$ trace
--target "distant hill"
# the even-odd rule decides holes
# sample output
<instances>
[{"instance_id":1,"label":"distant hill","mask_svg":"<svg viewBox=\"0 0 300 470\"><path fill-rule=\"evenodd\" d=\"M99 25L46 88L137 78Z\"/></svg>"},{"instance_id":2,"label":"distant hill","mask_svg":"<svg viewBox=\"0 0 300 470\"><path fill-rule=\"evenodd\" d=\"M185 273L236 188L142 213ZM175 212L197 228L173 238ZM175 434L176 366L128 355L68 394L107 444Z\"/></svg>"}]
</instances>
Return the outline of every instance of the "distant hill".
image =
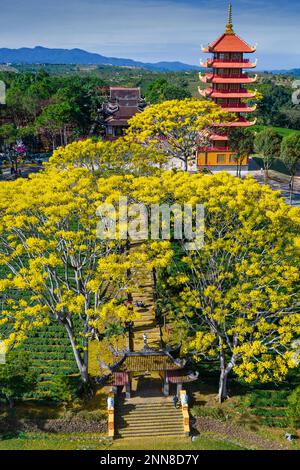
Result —
<instances>
[{"instance_id":1,"label":"distant hill","mask_svg":"<svg viewBox=\"0 0 300 470\"><path fill-rule=\"evenodd\" d=\"M286 70L273 70L269 72L276 74L292 75L296 76L300 76L300 67L299 69L294 68L296 69Z\"/></svg>"},{"instance_id":2,"label":"distant hill","mask_svg":"<svg viewBox=\"0 0 300 470\"><path fill-rule=\"evenodd\" d=\"M137 67L155 71L182 71L199 70L199 67L178 62L169 62L145 63L129 59L106 57L96 53L92 53L79 49L54 49L38 46L34 48L24 48L16 49L0 48L0 63L5 64L53 64L76 65L109 65L125 67Z\"/></svg>"}]
</instances>

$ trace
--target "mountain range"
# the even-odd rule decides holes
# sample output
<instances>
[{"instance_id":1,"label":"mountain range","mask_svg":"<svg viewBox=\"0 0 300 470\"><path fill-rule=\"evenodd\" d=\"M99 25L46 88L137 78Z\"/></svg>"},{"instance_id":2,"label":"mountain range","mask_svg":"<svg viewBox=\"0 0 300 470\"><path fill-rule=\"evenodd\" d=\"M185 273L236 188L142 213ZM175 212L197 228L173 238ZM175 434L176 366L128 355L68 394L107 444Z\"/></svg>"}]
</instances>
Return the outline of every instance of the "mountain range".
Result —
<instances>
[{"instance_id":1,"label":"mountain range","mask_svg":"<svg viewBox=\"0 0 300 470\"><path fill-rule=\"evenodd\" d=\"M300 69L298 68L294 68L296 69L286 70L272 70L272 73L279 74L285 74L297 76L300 76Z\"/></svg>"},{"instance_id":2,"label":"mountain range","mask_svg":"<svg viewBox=\"0 0 300 470\"><path fill-rule=\"evenodd\" d=\"M142 68L154 71L181 71L200 70L200 65L199 67L178 62L169 62L147 63L136 61L131 59L107 57L96 53L92 53L81 49L55 49L38 46L34 48L22 48L18 49L0 48L0 63L5 64L47 64L80 65L109 65L125 67L135 67Z\"/></svg>"}]
</instances>

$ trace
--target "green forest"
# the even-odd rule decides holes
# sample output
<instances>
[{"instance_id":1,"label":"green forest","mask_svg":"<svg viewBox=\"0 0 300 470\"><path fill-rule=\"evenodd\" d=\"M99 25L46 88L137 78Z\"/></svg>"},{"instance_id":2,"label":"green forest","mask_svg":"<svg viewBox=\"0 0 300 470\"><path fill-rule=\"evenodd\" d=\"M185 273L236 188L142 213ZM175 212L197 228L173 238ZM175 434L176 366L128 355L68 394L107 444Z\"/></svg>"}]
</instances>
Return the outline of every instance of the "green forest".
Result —
<instances>
[{"instance_id":1,"label":"green forest","mask_svg":"<svg viewBox=\"0 0 300 470\"><path fill-rule=\"evenodd\" d=\"M59 146L89 135L97 115L97 111L105 99L110 86L140 87L142 95L148 103L153 104L172 99L183 99L195 96L200 99L198 89L200 83L197 72L152 72L147 70L105 66L37 66L21 66L11 71L0 71L0 79L4 81L7 88L6 105L0 107L0 143L3 153L18 140L22 140L27 148L27 155L50 151ZM292 87L293 77L263 73L259 75L257 83L251 86L261 92L261 99L255 116L259 125L272 126L289 129L300 130L300 108L292 103Z\"/></svg>"}]
</instances>

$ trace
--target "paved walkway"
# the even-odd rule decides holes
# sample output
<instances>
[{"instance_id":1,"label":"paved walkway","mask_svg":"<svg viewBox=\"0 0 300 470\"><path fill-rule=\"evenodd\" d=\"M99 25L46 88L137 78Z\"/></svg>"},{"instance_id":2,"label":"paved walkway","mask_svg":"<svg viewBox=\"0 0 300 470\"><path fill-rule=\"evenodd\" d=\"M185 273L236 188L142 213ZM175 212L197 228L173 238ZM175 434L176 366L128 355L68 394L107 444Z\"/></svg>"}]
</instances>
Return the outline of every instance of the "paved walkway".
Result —
<instances>
[{"instance_id":1,"label":"paved walkway","mask_svg":"<svg viewBox=\"0 0 300 470\"><path fill-rule=\"evenodd\" d=\"M273 190L277 190L281 191L283 197L284 197L287 204L290 204L290 190L289 186L290 176L271 170L269 172L269 177L266 183L265 183L264 176L260 171L242 171L241 177L243 178L249 175L253 176L258 182L262 184L268 184ZM300 176L296 176L294 182L294 190L293 194L292 201L293 206L300 206ZM230 170L225 170L226 172L236 177L236 171ZM218 173L222 171L220 170L216 171L213 171L213 173Z\"/></svg>"},{"instance_id":2,"label":"paved walkway","mask_svg":"<svg viewBox=\"0 0 300 470\"><path fill-rule=\"evenodd\" d=\"M265 183L264 176L259 172L252 172L254 177L259 183L263 184L268 184L273 190L277 190L281 191L282 195L287 203L290 204L290 190L289 185L290 177L281 173L274 171L269 171L269 177L266 183ZM294 190L292 198L292 204L295 206L300 206L300 177L296 175L294 183Z\"/></svg>"},{"instance_id":3,"label":"paved walkway","mask_svg":"<svg viewBox=\"0 0 300 470\"><path fill-rule=\"evenodd\" d=\"M19 168L21 171L21 177L26 178L31 174L36 173L42 170L44 168L40 165L20 165ZM0 178L0 181L13 181L16 179L15 175L11 175L10 168L4 167L6 168L2 169L2 174Z\"/></svg>"}]
</instances>

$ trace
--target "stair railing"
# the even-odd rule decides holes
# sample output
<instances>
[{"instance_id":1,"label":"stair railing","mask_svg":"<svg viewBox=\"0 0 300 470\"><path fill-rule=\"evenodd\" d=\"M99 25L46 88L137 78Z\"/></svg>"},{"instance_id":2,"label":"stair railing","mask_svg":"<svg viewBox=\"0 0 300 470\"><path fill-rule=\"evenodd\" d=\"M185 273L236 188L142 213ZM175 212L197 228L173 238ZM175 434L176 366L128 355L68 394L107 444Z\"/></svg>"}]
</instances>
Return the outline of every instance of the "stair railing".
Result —
<instances>
[{"instance_id":1,"label":"stair railing","mask_svg":"<svg viewBox=\"0 0 300 470\"><path fill-rule=\"evenodd\" d=\"M114 438L115 432L115 405L114 394L112 393L110 393L107 400L108 418L108 436Z\"/></svg>"},{"instance_id":2,"label":"stair railing","mask_svg":"<svg viewBox=\"0 0 300 470\"><path fill-rule=\"evenodd\" d=\"M185 390L181 390L180 392L181 410L182 408L183 422L184 432L188 437L190 434L190 418L189 413L188 396Z\"/></svg>"}]
</instances>

